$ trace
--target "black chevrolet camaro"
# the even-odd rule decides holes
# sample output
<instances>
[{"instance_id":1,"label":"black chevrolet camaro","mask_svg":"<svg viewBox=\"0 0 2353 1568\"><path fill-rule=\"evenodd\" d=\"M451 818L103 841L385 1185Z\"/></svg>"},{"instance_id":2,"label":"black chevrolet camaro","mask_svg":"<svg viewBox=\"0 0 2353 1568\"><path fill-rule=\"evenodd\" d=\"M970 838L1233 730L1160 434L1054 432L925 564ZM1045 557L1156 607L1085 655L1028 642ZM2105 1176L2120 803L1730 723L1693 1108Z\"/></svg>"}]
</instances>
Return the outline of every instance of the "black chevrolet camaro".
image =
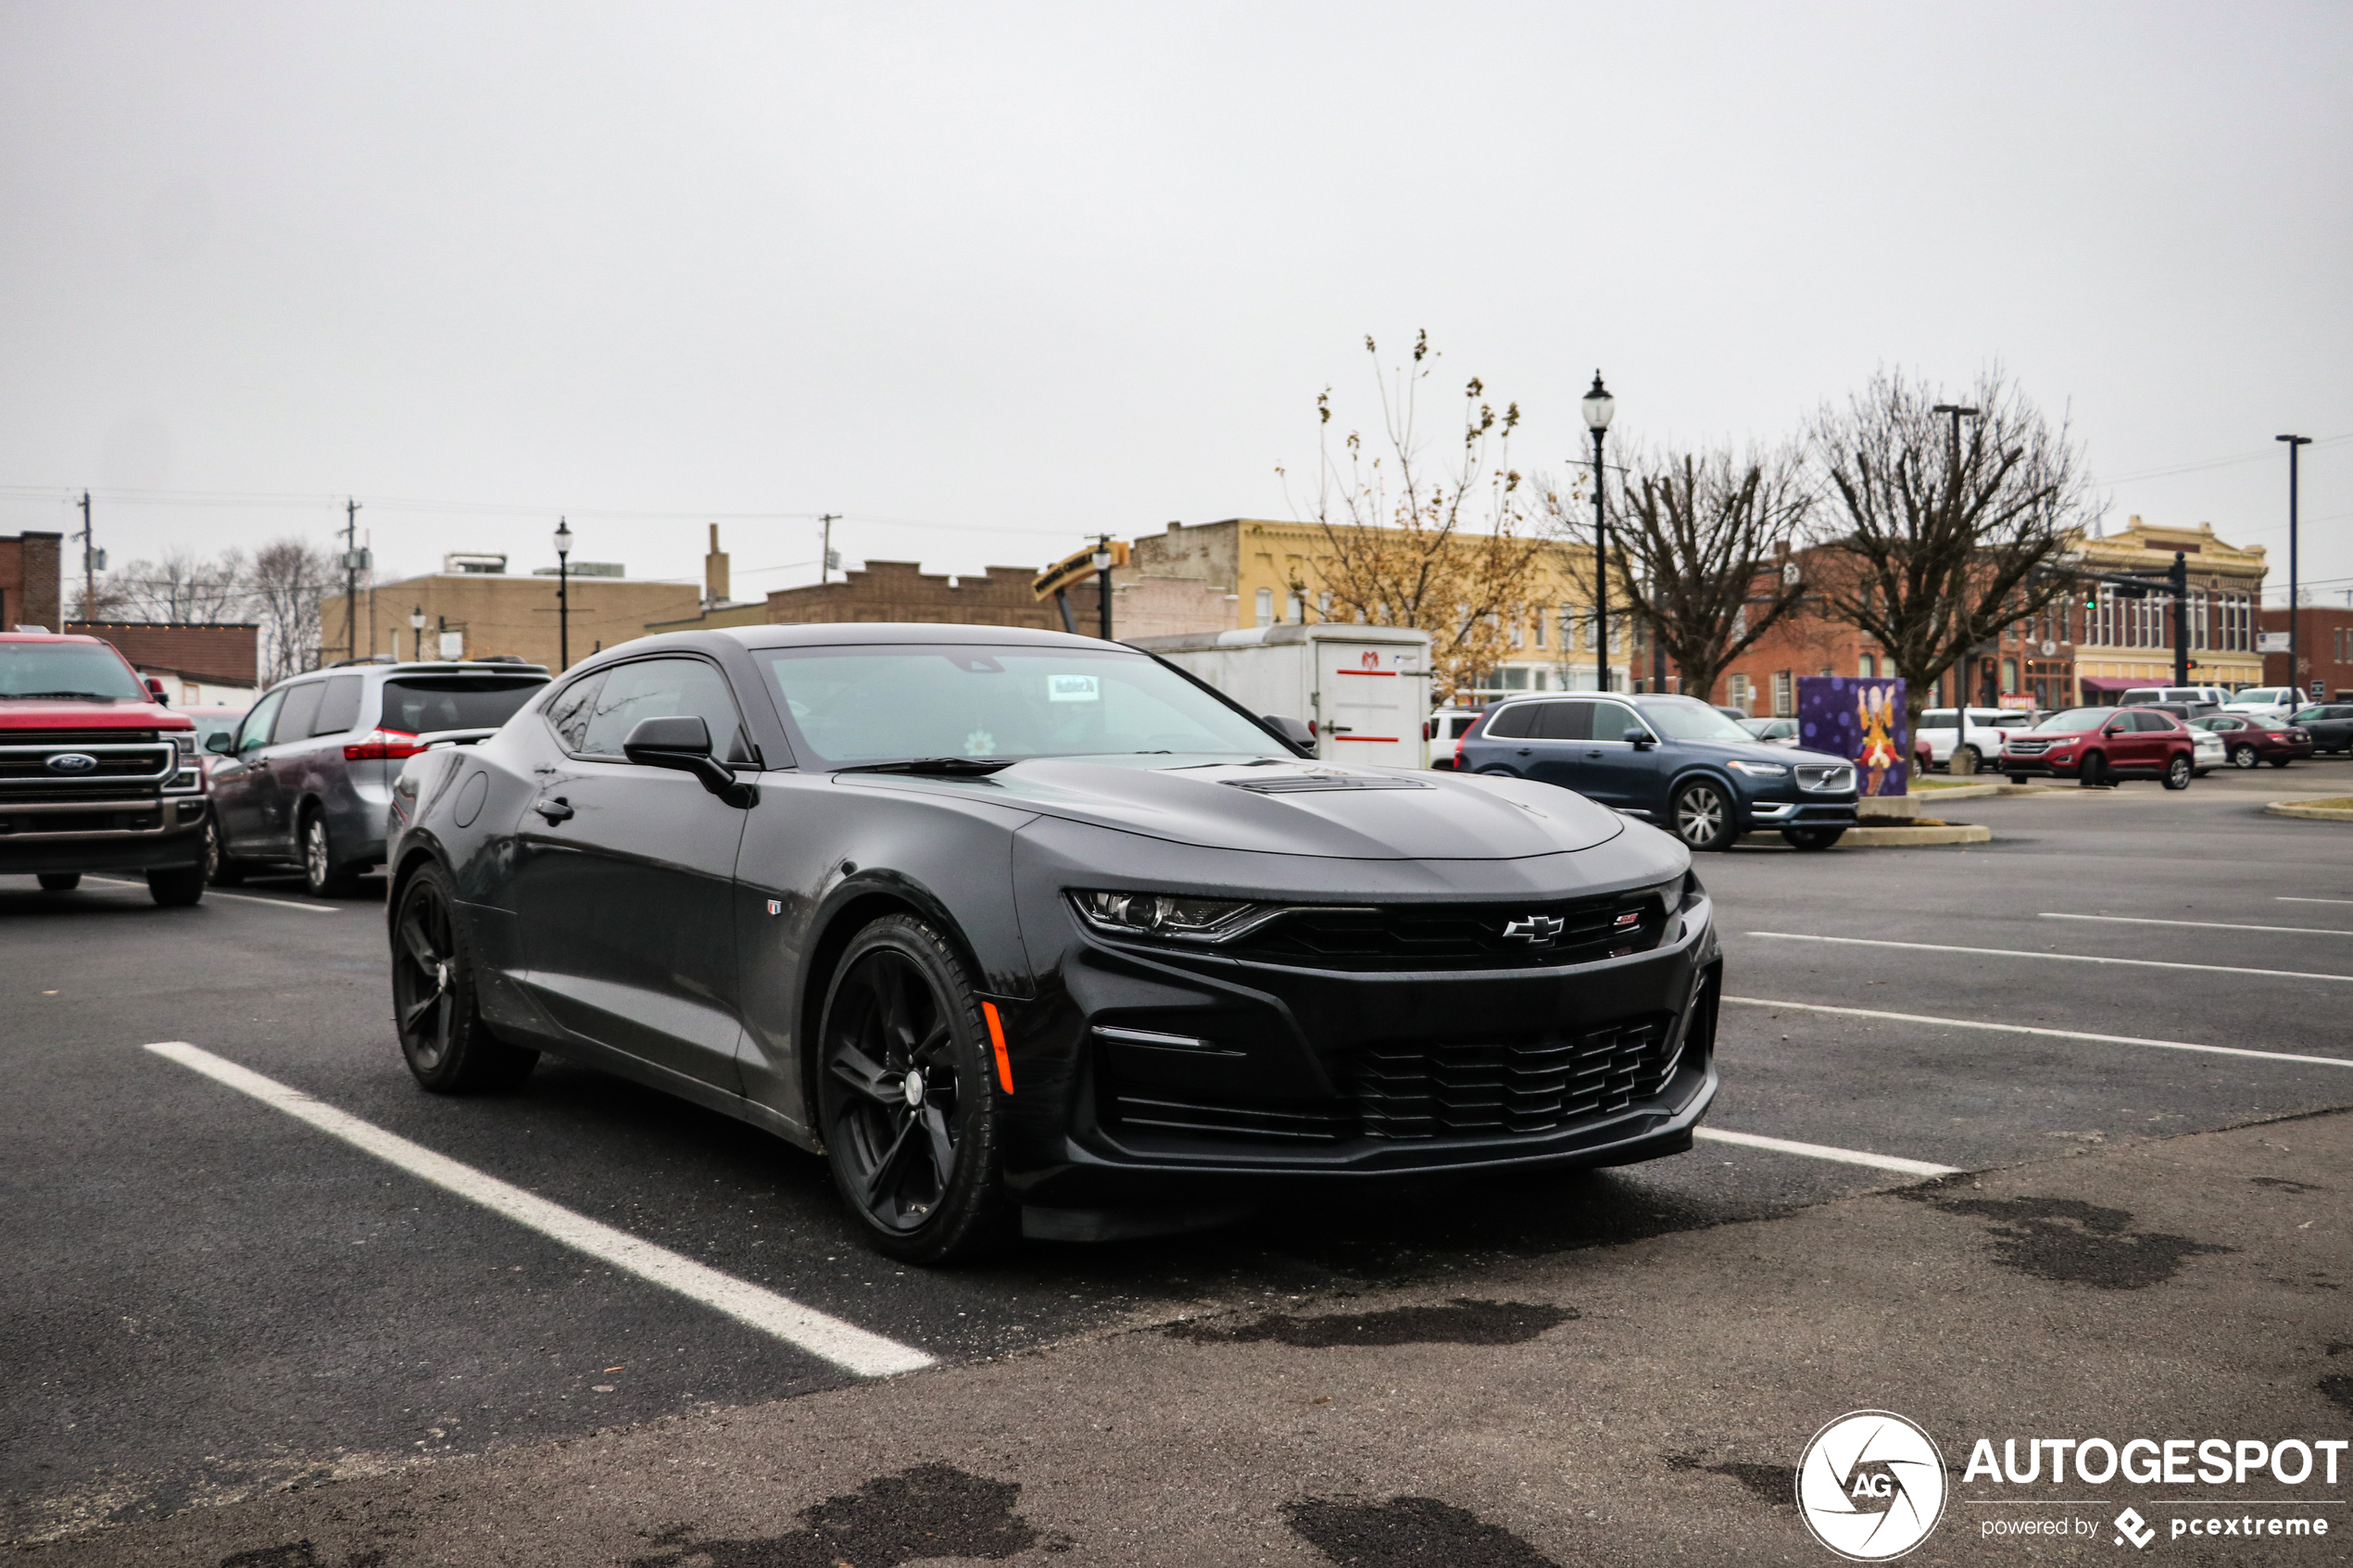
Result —
<instances>
[{"instance_id":1,"label":"black chevrolet camaro","mask_svg":"<svg viewBox=\"0 0 2353 1568\"><path fill-rule=\"evenodd\" d=\"M1685 1149L1717 1087L1711 1055L1721 964L1708 901L1675 838L1559 788L1518 780L1336 768L1301 758L1277 725L1147 654L1075 635L944 625L804 625L673 634L634 641L573 669L483 743L411 758L396 785L387 865L396 1025L415 1077L442 1093L514 1085L544 1051L671 1092L825 1154L849 1210L884 1251L925 1263L972 1256L1013 1235L1086 1240L1183 1228L1279 1194L1309 1198L1323 1184L1631 1162Z\"/></svg>"}]
</instances>

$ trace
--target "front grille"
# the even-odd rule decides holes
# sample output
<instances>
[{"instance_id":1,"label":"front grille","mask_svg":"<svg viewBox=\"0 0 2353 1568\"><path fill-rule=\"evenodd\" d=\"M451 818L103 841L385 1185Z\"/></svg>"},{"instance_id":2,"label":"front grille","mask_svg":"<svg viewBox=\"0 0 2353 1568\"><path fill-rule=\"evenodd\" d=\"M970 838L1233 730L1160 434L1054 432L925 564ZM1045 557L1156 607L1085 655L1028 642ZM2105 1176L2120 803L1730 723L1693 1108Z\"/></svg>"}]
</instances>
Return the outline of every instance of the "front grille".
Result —
<instances>
[{"instance_id":1,"label":"front grille","mask_svg":"<svg viewBox=\"0 0 2353 1568\"><path fill-rule=\"evenodd\" d=\"M1353 1090L1366 1136L1397 1139L1533 1134L1555 1130L1577 1121L1612 1114L1659 1090L1675 1065L1666 1053L1673 1018L1663 1014L1567 1039L1538 1039L1516 1043L1403 1044L1369 1049L1359 1061Z\"/></svg>"},{"instance_id":2,"label":"front grille","mask_svg":"<svg viewBox=\"0 0 2353 1568\"><path fill-rule=\"evenodd\" d=\"M1107 1122L1122 1128L1153 1134L1294 1146L1374 1138L1396 1141L1453 1137L1510 1137L1552 1132L1615 1114L1660 1091L1677 1066L1680 1049L1669 1052L1675 1017L1663 1013L1567 1038L1554 1036L1514 1042L1395 1042L1370 1046L1332 1065L1342 1088L1340 1098L1283 1101L1224 1098L1107 1080L1101 1103Z\"/></svg>"},{"instance_id":3,"label":"front grille","mask_svg":"<svg viewBox=\"0 0 2353 1568\"><path fill-rule=\"evenodd\" d=\"M29 804L87 801L101 798L107 803L128 800L155 800L163 787L152 782L127 784L114 781L96 780L79 785L47 780L37 785L10 784L0 791L0 809Z\"/></svg>"},{"instance_id":4,"label":"front grille","mask_svg":"<svg viewBox=\"0 0 2353 1568\"><path fill-rule=\"evenodd\" d=\"M71 748L103 745L155 743L159 739L159 732L149 729L31 730L0 729L0 746L47 746Z\"/></svg>"},{"instance_id":5,"label":"front grille","mask_svg":"<svg viewBox=\"0 0 2353 1568\"><path fill-rule=\"evenodd\" d=\"M2027 756L2039 755L2048 749L2052 742L2043 739L2008 738L2004 742L2004 748L2009 755Z\"/></svg>"},{"instance_id":6,"label":"front grille","mask_svg":"<svg viewBox=\"0 0 2353 1568\"><path fill-rule=\"evenodd\" d=\"M37 782L50 784L81 782L110 784L119 781L155 779L170 766L176 755L171 747L153 746L129 752L82 750L78 754L93 758L95 766L81 772L62 773L51 771L47 765L48 757L76 754L77 747L64 746L37 751L13 752L0 747L0 786Z\"/></svg>"},{"instance_id":7,"label":"front grille","mask_svg":"<svg viewBox=\"0 0 2353 1568\"><path fill-rule=\"evenodd\" d=\"M159 809L150 809L145 810L68 812L46 812L11 816L0 813L0 835L100 833L104 832L155 831L162 825Z\"/></svg>"},{"instance_id":8,"label":"front grille","mask_svg":"<svg viewBox=\"0 0 2353 1568\"><path fill-rule=\"evenodd\" d=\"M1855 769L1849 764L1799 764L1794 771L1800 789L1816 792L1845 791L1854 787Z\"/></svg>"},{"instance_id":9,"label":"front grille","mask_svg":"<svg viewBox=\"0 0 2353 1568\"><path fill-rule=\"evenodd\" d=\"M1663 938L1668 916L1668 898L1654 889L1583 900L1485 904L1414 905L1291 909L1216 952L1264 962L1352 971L1394 971L1562 966L1648 950Z\"/></svg>"}]
</instances>

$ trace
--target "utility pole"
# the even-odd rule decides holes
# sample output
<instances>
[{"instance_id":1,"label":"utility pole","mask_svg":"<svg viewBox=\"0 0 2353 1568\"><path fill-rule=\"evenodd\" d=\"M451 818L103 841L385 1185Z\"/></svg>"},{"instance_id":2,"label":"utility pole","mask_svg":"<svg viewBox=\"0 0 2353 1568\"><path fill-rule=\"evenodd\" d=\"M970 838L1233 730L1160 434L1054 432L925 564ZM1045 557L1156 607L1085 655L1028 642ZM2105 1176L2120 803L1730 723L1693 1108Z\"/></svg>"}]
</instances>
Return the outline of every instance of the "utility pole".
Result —
<instances>
[{"instance_id":1,"label":"utility pole","mask_svg":"<svg viewBox=\"0 0 2353 1568\"><path fill-rule=\"evenodd\" d=\"M2275 436L2276 441L2287 444L2290 457L2290 515L2289 562L2290 583L2289 628L2289 684L2297 688L2300 699L2304 695L2299 635L2300 608L2298 568L2298 449L2312 439L2291 433Z\"/></svg>"},{"instance_id":2,"label":"utility pole","mask_svg":"<svg viewBox=\"0 0 2353 1568\"><path fill-rule=\"evenodd\" d=\"M85 489L79 503L82 518L82 528L79 536L82 542L85 574L85 597L82 608L82 618L85 622L96 621L96 607L94 581L96 571L103 561L103 556L93 548L91 495Z\"/></svg>"},{"instance_id":3,"label":"utility pole","mask_svg":"<svg viewBox=\"0 0 2353 1568\"><path fill-rule=\"evenodd\" d=\"M1961 469L1959 430L1962 418L1977 418L1982 411L1975 408L1951 404L1935 405L1931 412L1950 417L1950 432L1948 446L1948 489L1951 499L1958 501ZM1956 681L1957 730L1954 755L1957 759L1968 742L1969 710L1972 696L1969 687L1974 684L1977 653L1973 646L1964 654L1962 668Z\"/></svg>"},{"instance_id":4,"label":"utility pole","mask_svg":"<svg viewBox=\"0 0 2353 1568\"><path fill-rule=\"evenodd\" d=\"M356 529L356 515L360 507L354 498L346 498L346 513L345 565L346 576L346 659L357 659L356 615L357 600L356 586L360 556L357 546Z\"/></svg>"},{"instance_id":5,"label":"utility pole","mask_svg":"<svg viewBox=\"0 0 2353 1568\"><path fill-rule=\"evenodd\" d=\"M833 521L840 521L841 514L821 514L821 571L820 582L821 585L830 582L830 572L835 569L837 558L830 545L830 528Z\"/></svg>"},{"instance_id":6,"label":"utility pole","mask_svg":"<svg viewBox=\"0 0 2353 1568\"><path fill-rule=\"evenodd\" d=\"M2183 687L2189 685L2189 636L2187 623L2188 597L2188 571L2185 553L2177 551L2168 575L2174 600L2174 685Z\"/></svg>"}]
</instances>

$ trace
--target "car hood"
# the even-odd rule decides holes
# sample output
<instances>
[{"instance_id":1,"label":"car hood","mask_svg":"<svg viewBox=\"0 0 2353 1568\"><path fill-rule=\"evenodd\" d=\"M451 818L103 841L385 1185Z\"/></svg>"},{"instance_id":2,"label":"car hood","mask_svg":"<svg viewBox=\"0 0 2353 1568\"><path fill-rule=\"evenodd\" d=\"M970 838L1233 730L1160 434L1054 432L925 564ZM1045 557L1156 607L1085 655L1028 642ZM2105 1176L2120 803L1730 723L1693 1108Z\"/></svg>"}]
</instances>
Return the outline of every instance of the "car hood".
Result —
<instances>
[{"instance_id":1,"label":"car hood","mask_svg":"<svg viewBox=\"0 0 2353 1568\"><path fill-rule=\"evenodd\" d=\"M151 704L124 701L117 703L25 698L0 698L0 732L14 730L66 730L150 729L174 731L194 729L193 722L179 713Z\"/></svg>"},{"instance_id":2,"label":"car hood","mask_svg":"<svg viewBox=\"0 0 2353 1568\"><path fill-rule=\"evenodd\" d=\"M1507 859L1590 848L1622 834L1626 819L1569 791L1519 780L1288 762L1192 762L1140 759L1051 759L1023 761L986 778L952 779L842 771L834 782L852 787L940 792L1191 846L1253 852L1357 859Z\"/></svg>"},{"instance_id":3,"label":"car hood","mask_svg":"<svg viewBox=\"0 0 2353 1568\"><path fill-rule=\"evenodd\" d=\"M1729 760L1735 759L1766 762L1782 766L1794 766L1802 763L1852 766L1852 759L1785 744L1688 741L1676 743L1685 749Z\"/></svg>"}]
</instances>

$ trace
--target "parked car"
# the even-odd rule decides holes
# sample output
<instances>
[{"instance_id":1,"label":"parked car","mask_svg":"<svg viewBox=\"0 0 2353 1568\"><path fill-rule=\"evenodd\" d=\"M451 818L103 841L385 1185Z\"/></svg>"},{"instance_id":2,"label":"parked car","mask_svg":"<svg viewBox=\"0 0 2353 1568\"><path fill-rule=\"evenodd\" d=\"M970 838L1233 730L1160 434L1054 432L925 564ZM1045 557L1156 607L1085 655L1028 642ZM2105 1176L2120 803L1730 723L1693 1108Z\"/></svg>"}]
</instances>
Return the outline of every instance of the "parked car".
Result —
<instances>
[{"instance_id":1,"label":"parked car","mask_svg":"<svg viewBox=\"0 0 2353 1568\"><path fill-rule=\"evenodd\" d=\"M209 743L221 759L210 774L216 809L206 849L208 873L215 884L233 884L266 865L299 868L312 894L327 897L347 892L359 874L384 859L390 788L403 760L442 740L476 740L493 732L549 682L545 667L510 660L465 663L365 662L301 675L271 688L241 721L235 734Z\"/></svg>"},{"instance_id":2,"label":"parked car","mask_svg":"<svg viewBox=\"0 0 2353 1568\"><path fill-rule=\"evenodd\" d=\"M2119 706L2164 708L2174 703L2202 704L2210 709L2219 708L2233 699L2226 688L2209 685L2193 686L2151 686L2126 690L2120 699Z\"/></svg>"},{"instance_id":3,"label":"parked car","mask_svg":"<svg viewBox=\"0 0 2353 1568\"><path fill-rule=\"evenodd\" d=\"M1798 721L1793 718L1751 718L1740 721L1742 728L1761 744L1793 747L1799 745Z\"/></svg>"},{"instance_id":4,"label":"parked car","mask_svg":"<svg viewBox=\"0 0 2353 1568\"><path fill-rule=\"evenodd\" d=\"M2100 785L2132 778L2158 778L2168 789L2186 789L2196 773L2196 746L2189 730L2169 715L2145 708L2122 709L2090 707L2054 712L2030 731L2007 730L1999 765L2012 783L2024 783L2037 774L2073 779L2085 785Z\"/></svg>"},{"instance_id":5,"label":"parked car","mask_svg":"<svg viewBox=\"0 0 2353 1568\"><path fill-rule=\"evenodd\" d=\"M2316 750L2339 753L2353 752L2353 704L2325 704L2303 708L2292 715L2290 721L2310 734Z\"/></svg>"},{"instance_id":6,"label":"parked car","mask_svg":"<svg viewBox=\"0 0 2353 1568\"><path fill-rule=\"evenodd\" d=\"M1786 841L1804 850L1831 847L1856 819L1856 767L1844 759L1760 743L1740 725L1696 698L1672 695L1594 696L1511 697L1491 709L1462 743L1460 769L1489 775L1526 778L1572 790L1611 809L1665 826L1695 850L1727 849L1749 830L1779 828Z\"/></svg>"},{"instance_id":7,"label":"parked car","mask_svg":"<svg viewBox=\"0 0 2353 1568\"><path fill-rule=\"evenodd\" d=\"M208 774L220 757L214 746L215 736L233 736L247 709L221 706L180 707L176 711L188 718L195 727L195 743L197 763Z\"/></svg>"},{"instance_id":8,"label":"parked car","mask_svg":"<svg viewBox=\"0 0 2353 1568\"><path fill-rule=\"evenodd\" d=\"M2246 687L2233 694L2222 706L2226 711L2265 713L2283 718L2296 709L2309 704L2309 697L2294 686Z\"/></svg>"},{"instance_id":9,"label":"parked car","mask_svg":"<svg viewBox=\"0 0 2353 1568\"><path fill-rule=\"evenodd\" d=\"M1290 1202L1318 1189L1620 1163L1684 1150L1718 1087L1711 1050L1722 966L1709 903L1675 839L1563 792L1515 780L1347 768L1302 757L1272 722L1145 652L1063 633L982 626L818 624L682 633L640 639L587 659L486 741L409 758L396 784L390 932L392 993L403 1056L422 1085L443 1094L518 1082L543 1051L624 1076L824 1152L857 1227L876 1249L922 1264L972 1256L1018 1234L1077 1241L1193 1227L1279 1183Z\"/></svg>"},{"instance_id":10,"label":"parked car","mask_svg":"<svg viewBox=\"0 0 2353 1568\"><path fill-rule=\"evenodd\" d=\"M1429 766L1434 769L1450 770L1454 767L1460 739L1478 718L1478 709L1445 708L1434 712L1424 728L1428 738Z\"/></svg>"},{"instance_id":11,"label":"parked car","mask_svg":"<svg viewBox=\"0 0 2353 1568\"><path fill-rule=\"evenodd\" d=\"M1927 740L1932 766L1963 774L1974 773L2002 754L2002 736L2007 730L2030 727L2035 716L2028 710L1971 707L1967 713L1968 740L1963 746L1959 717L1956 709L1924 709L1915 734ZM1956 762L1957 746L1962 755Z\"/></svg>"},{"instance_id":12,"label":"parked car","mask_svg":"<svg viewBox=\"0 0 2353 1568\"><path fill-rule=\"evenodd\" d=\"M2221 710L2216 705L2201 701L2152 701L2139 706L2159 711L2185 722Z\"/></svg>"},{"instance_id":13,"label":"parked car","mask_svg":"<svg viewBox=\"0 0 2353 1568\"><path fill-rule=\"evenodd\" d=\"M1737 722L1745 722L1753 717L1746 709L1731 705L1710 705L1718 712Z\"/></svg>"},{"instance_id":14,"label":"parked car","mask_svg":"<svg viewBox=\"0 0 2353 1568\"><path fill-rule=\"evenodd\" d=\"M2204 777L2227 762L2227 751L2220 735L2192 723L2189 728L2194 746L2194 774L2197 777Z\"/></svg>"},{"instance_id":15,"label":"parked car","mask_svg":"<svg viewBox=\"0 0 2353 1568\"><path fill-rule=\"evenodd\" d=\"M2316 743L2309 730L2262 712L2227 711L2195 720L2196 726L2214 734L2223 742L2231 766L2249 770L2265 761L2283 769L2295 759L2312 757Z\"/></svg>"},{"instance_id":16,"label":"parked car","mask_svg":"<svg viewBox=\"0 0 2353 1568\"><path fill-rule=\"evenodd\" d=\"M92 636L16 632L0 634L0 874L35 876L45 892L70 892L85 872L143 872L154 901L166 906L195 905L205 891L201 862L208 805L190 719L170 709L111 645Z\"/></svg>"}]
</instances>

